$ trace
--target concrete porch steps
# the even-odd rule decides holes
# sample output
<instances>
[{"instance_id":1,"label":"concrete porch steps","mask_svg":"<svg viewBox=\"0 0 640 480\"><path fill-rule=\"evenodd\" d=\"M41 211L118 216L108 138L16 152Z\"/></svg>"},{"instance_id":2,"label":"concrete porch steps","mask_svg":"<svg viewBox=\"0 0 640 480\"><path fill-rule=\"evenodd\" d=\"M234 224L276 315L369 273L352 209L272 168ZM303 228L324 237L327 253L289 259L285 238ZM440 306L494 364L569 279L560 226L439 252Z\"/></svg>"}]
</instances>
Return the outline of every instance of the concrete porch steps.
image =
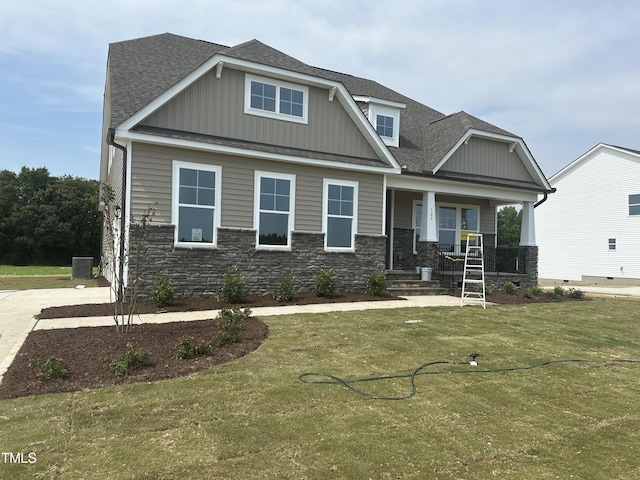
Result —
<instances>
[{"instance_id":1,"label":"concrete porch steps","mask_svg":"<svg viewBox=\"0 0 640 480\"><path fill-rule=\"evenodd\" d=\"M414 271L386 270L387 288L388 293L398 296L436 295L446 294L447 290L441 287L437 280L427 281L422 281L421 276Z\"/></svg>"}]
</instances>

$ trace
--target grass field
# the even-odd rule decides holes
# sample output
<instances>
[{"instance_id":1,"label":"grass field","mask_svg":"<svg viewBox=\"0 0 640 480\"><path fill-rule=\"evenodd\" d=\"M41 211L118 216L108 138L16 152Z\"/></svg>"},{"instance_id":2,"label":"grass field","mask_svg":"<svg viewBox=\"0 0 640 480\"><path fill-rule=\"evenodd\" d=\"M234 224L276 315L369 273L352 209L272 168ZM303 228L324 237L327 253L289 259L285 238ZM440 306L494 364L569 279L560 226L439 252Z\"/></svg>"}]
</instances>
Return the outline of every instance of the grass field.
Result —
<instances>
[{"instance_id":1,"label":"grass field","mask_svg":"<svg viewBox=\"0 0 640 480\"><path fill-rule=\"evenodd\" d=\"M71 267L31 266L22 266L0 265L0 290L13 290L63 288L73 288L78 285L83 285L86 287L94 287L98 286L96 278L80 279L71 279L72 270Z\"/></svg>"},{"instance_id":2,"label":"grass field","mask_svg":"<svg viewBox=\"0 0 640 480\"><path fill-rule=\"evenodd\" d=\"M270 337L257 351L233 362L180 379L91 391L0 401L0 451L33 453L37 461L31 464L0 464L0 478L43 478L158 479L183 478L252 479L629 479L640 479L640 364L606 362L613 359L640 359L639 299L596 298L586 302L504 306L487 308L457 307L278 316L262 319L270 326ZM559 363L523 371L418 375L416 396L406 401L382 401L362 398L341 385L305 385L297 377L304 372L326 372L348 378L407 373L427 361L468 361L470 352L480 352L478 370L526 366L549 360L584 359L594 363ZM401 396L411 391L407 378L357 384L374 395ZM474 370L470 365L434 365L431 371ZM404 323L419 318L423 323Z\"/></svg>"}]
</instances>

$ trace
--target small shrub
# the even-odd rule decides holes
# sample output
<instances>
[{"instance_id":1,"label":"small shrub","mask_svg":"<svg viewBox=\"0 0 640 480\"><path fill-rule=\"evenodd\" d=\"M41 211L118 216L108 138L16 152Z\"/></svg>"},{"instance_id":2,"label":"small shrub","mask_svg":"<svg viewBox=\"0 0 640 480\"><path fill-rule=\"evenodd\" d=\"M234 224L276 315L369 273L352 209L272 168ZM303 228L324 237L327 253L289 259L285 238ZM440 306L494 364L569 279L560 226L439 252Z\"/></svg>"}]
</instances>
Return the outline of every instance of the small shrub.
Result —
<instances>
[{"instance_id":1,"label":"small shrub","mask_svg":"<svg viewBox=\"0 0 640 480\"><path fill-rule=\"evenodd\" d=\"M517 291L517 287L514 283L510 282L506 282L503 286L503 288L506 293L510 295L515 295Z\"/></svg>"},{"instance_id":2,"label":"small shrub","mask_svg":"<svg viewBox=\"0 0 640 480\"><path fill-rule=\"evenodd\" d=\"M128 375L130 371L142 368L151 365L150 357L149 353L141 349L136 350L131 342L127 342L125 351L118 360L108 359L104 360L107 369L117 377L122 377Z\"/></svg>"},{"instance_id":3,"label":"small shrub","mask_svg":"<svg viewBox=\"0 0 640 480\"><path fill-rule=\"evenodd\" d=\"M489 295L492 291L492 289L490 285L486 284L485 285L484 287L485 295ZM476 287L476 292L481 293L482 293L483 288L482 284L478 284Z\"/></svg>"},{"instance_id":4,"label":"small shrub","mask_svg":"<svg viewBox=\"0 0 640 480\"><path fill-rule=\"evenodd\" d=\"M238 269L235 267L228 269L225 273L224 278L219 293L219 298L224 301L230 304L236 304L243 303L246 299L246 282L243 276L234 273Z\"/></svg>"},{"instance_id":5,"label":"small shrub","mask_svg":"<svg viewBox=\"0 0 640 480\"><path fill-rule=\"evenodd\" d=\"M563 287L559 286L555 286L553 290L553 294L557 296L561 296L565 294L565 291Z\"/></svg>"},{"instance_id":6,"label":"small shrub","mask_svg":"<svg viewBox=\"0 0 640 480\"><path fill-rule=\"evenodd\" d=\"M333 298L335 295L335 282L334 277L335 273L333 269L326 270L321 270L316 281L315 289L317 296L329 298Z\"/></svg>"},{"instance_id":7,"label":"small shrub","mask_svg":"<svg viewBox=\"0 0 640 480\"><path fill-rule=\"evenodd\" d=\"M206 341L205 339L201 339L200 342L196 342L195 338L191 336L185 336L176 346L176 352L173 358L180 359L189 359L195 356L208 355L211 353L212 348L211 343Z\"/></svg>"},{"instance_id":8,"label":"small shrub","mask_svg":"<svg viewBox=\"0 0 640 480\"><path fill-rule=\"evenodd\" d=\"M528 288L523 292L523 296L530 299L541 294L542 293L542 289L540 287L536 286L532 286Z\"/></svg>"},{"instance_id":9,"label":"small shrub","mask_svg":"<svg viewBox=\"0 0 640 480\"><path fill-rule=\"evenodd\" d=\"M36 360L29 363L29 366L36 371L35 376L41 380L49 380L55 378L67 378L69 375L69 365L61 358L49 357L45 362Z\"/></svg>"},{"instance_id":10,"label":"small shrub","mask_svg":"<svg viewBox=\"0 0 640 480\"><path fill-rule=\"evenodd\" d=\"M167 271L162 271L155 277L151 294L151 299L157 307L162 307L173 304L174 299L174 289L173 284L169 276Z\"/></svg>"},{"instance_id":11,"label":"small shrub","mask_svg":"<svg viewBox=\"0 0 640 480\"><path fill-rule=\"evenodd\" d=\"M583 291L579 289L577 289L571 288L568 294L570 298L575 299L583 299L585 295Z\"/></svg>"},{"instance_id":12,"label":"small shrub","mask_svg":"<svg viewBox=\"0 0 640 480\"><path fill-rule=\"evenodd\" d=\"M219 347L231 343L241 343L241 333L244 321L251 316L251 309L246 308L242 310L238 307L234 307L232 308L223 308L218 314L215 320L219 330L213 341L214 345Z\"/></svg>"},{"instance_id":13,"label":"small shrub","mask_svg":"<svg viewBox=\"0 0 640 480\"><path fill-rule=\"evenodd\" d=\"M295 285L296 277L292 275L280 275L277 280L277 284L276 289L274 293L274 297L275 301L279 303L284 302L292 302L295 298Z\"/></svg>"},{"instance_id":14,"label":"small shrub","mask_svg":"<svg viewBox=\"0 0 640 480\"><path fill-rule=\"evenodd\" d=\"M367 292L371 295L377 296L381 296L385 294L387 290L386 277L384 270L380 270L375 274L367 277L366 284L366 288Z\"/></svg>"}]
</instances>

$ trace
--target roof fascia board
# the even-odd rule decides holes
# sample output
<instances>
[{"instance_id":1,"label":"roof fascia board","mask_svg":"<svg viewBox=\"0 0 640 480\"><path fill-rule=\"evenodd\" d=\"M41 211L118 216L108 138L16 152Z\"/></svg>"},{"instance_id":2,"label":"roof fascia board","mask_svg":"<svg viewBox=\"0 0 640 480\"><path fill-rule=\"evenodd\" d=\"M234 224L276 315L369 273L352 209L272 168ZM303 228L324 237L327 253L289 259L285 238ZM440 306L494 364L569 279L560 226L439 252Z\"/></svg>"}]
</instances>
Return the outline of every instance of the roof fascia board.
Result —
<instances>
[{"instance_id":1,"label":"roof fascia board","mask_svg":"<svg viewBox=\"0 0 640 480\"><path fill-rule=\"evenodd\" d=\"M533 158L528 148L522 139L518 137L514 137L475 129L469 129L456 143L443 158L434 168L432 172L434 174L438 172L456 152L461 145L466 143L472 136L509 143L514 143L518 145L528 163L528 169L532 170L534 174L545 188L551 191L551 186L538 165Z\"/></svg>"},{"instance_id":2,"label":"roof fascia board","mask_svg":"<svg viewBox=\"0 0 640 480\"><path fill-rule=\"evenodd\" d=\"M512 188L478 184L472 184L440 179L433 177L415 177L407 175L401 176L387 176L387 187L394 189L409 190L422 192L429 191L433 191L438 194L446 194L469 197L483 198L500 201L508 204L526 202L536 202L541 192L523 190L516 188Z\"/></svg>"},{"instance_id":3,"label":"roof fascia board","mask_svg":"<svg viewBox=\"0 0 640 480\"><path fill-rule=\"evenodd\" d=\"M124 122L118 127L118 131L129 130L135 126L187 88L221 62L226 66L234 66L240 70L263 75L267 74L273 77L291 81L293 79L309 85L330 90L336 88L341 104L347 108L347 112L379 156L387 161L400 173L400 166L380 137L375 131L343 84L339 82L312 76L230 57L220 54L216 54L189 74Z\"/></svg>"},{"instance_id":4,"label":"roof fascia board","mask_svg":"<svg viewBox=\"0 0 640 480\"><path fill-rule=\"evenodd\" d=\"M620 148L603 143L599 143L588 151L556 173L549 179L550 183L554 183L578 167L587 160L591 158L599 152L603 150L608 150L626 155L633 156L640 158L639 154L630 151L623 148Z\"/></svg>"},{"instance_id":5,"label":"roof fascia board","mask_svg":"<svg viewBox=\"0 0 640 480\"><path fill-rule=\"evenodd\" d=\"M407 108L405 103L396 102L388 100L380 99L375 97L367 96L353 96L354 100L357 102L371 103L402 109Z\"/></svg>"},{"instance_id":6,"label":"roof fascia board","mask_svg":"<svg viewBox=\"0 0 640 480\"><path fill-rule=\"evenodd\" d=\"M229 146L212 144L191 140L181 139L177 139L118 129L116 131L115 138L125 141L134 141L171 147L192 149L218 153L276 161L339 169L384 174L400 174L400 169L391 167L377 167L353 164L327 160L311 159L290 155L280 154Z\"/></svg>"}]
</instances>

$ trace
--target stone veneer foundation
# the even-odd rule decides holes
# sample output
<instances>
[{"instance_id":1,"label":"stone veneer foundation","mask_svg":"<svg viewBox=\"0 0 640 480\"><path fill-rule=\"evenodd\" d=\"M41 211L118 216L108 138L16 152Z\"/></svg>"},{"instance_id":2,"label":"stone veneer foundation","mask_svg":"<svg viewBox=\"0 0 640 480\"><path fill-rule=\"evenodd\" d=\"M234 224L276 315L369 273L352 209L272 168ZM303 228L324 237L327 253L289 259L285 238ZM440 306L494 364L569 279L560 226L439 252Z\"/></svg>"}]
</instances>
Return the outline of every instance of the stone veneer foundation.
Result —
<instances>
[{"instance_id":1,"label":"stone veneer foundation","mask_svg":"<svg viewBox=\"0 0 640 480\"><path fill-rule=\"evenodd\" d=\"M355 252L328 252L324 250L324 234L311 232L291 232L291 251L277 251L257 250L255 246L256 232L252 229L240 229L218 228L217 248L186 248L174 246L174 225L154 225L149 228L146 252L142 254L138 276L144 280L138 295L142 299L151 294L153 278L161 271L166 271L172 280L176 297L201 296L212 296L218 294L226 270L235 267L238 274L245 278L248 294L269 295L274 294L278 277L283 274L296 276L296 291L313 291L320 270L335 269L336 289L348 291L365 291L367 277L385 268L386 235L355 235ZM129 270L131 276L135 266L130 265Z\"/></svg>"}]
</instances>

